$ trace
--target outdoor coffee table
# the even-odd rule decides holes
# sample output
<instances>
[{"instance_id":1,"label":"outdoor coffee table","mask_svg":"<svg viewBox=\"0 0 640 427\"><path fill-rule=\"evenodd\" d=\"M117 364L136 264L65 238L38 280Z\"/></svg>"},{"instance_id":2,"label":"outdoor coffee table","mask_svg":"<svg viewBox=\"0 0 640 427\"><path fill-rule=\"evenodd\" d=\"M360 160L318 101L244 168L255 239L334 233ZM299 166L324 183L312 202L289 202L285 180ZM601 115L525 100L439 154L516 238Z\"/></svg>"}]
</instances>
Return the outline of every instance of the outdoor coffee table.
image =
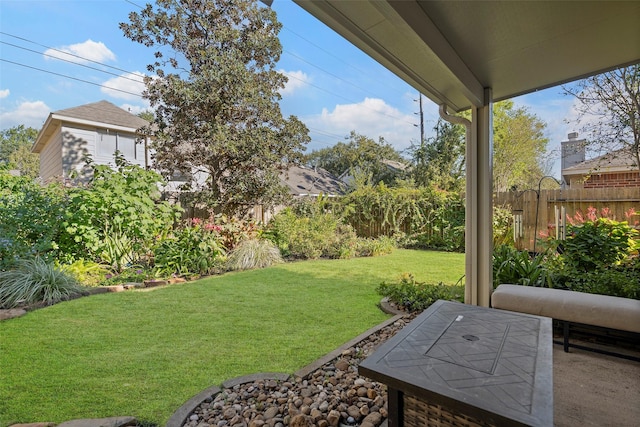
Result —
<instances>
[{"instance_id":1,"label":"outdoor coffee table","mask_svg":"<svg viewBox=\"0 0 640 427\"><path fill-rule=\"evenodd\" d=\"M553 426L552 329L552 320L548 318L439 300L383 345L359 365L359 374L388 385L389 426Z\"/></svg>"}]
</instances>

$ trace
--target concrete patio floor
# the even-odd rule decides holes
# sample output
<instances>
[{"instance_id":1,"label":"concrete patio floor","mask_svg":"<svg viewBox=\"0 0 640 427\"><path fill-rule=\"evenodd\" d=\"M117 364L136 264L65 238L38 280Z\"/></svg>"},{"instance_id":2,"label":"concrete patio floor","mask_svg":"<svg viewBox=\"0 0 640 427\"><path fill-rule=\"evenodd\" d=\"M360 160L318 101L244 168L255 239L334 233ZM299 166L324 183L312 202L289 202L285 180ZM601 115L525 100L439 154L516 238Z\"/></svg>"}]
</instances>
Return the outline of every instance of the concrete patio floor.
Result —
<instances>
[{"instance_id":1,"label":"concrete patio floor","mask_svg":"<svg viewBox=\"0 0 640 427\"><path fill-rule=\"evenodd\" d=\"M569 353L565 353L561 345L554 344L553 353L554 397L554 423L556 427L597 426L635 427L640 426L640 362L633 361L574 348L570 348ZM614 351L640 357L640 353L612 347Z\"/></svg>"}]
</instances>

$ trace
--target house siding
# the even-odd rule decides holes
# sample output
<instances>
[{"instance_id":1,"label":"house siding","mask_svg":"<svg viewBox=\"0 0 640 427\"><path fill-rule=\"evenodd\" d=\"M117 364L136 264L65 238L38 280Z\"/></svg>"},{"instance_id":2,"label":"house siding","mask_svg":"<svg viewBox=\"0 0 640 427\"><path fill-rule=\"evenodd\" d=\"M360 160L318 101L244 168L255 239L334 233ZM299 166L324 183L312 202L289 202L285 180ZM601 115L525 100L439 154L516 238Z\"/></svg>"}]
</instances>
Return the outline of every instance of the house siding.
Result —
<instances>
[{"instance_id":1,"label":"house siding","mask_svg":"<svg viewBox=\"0 0 640 427\"><path fill-rule=\"evenodd\" d=\"M46 182L62 177L63 171L61 155L62 149L62 135L58 131L46 146L45 146L40 155L40 177Z\"/></svg>"},{"instance_id":2,"label":"house siding","mask_svg":"<svg viewBox=\"0 0 640 427\"><path fill-rule=\"evenodd\" d=\"M61 131L63 142L61 155L63 164L64 178L68 179L77 174L76 178L80 181L86 182L90 178L91 170L86 164L85 160L86 156L91 156L95 160L94 156L96 141L96 133L94 129L86 128L79 128L75 126L62 126Z\"/></svg>"},{"instance_id":3,"label":"house siding","mask_svg":"<svg viewBox=\"0 0 640 427\"><path fill-rule=\"evenodd\" d=\"M45 173L41 168L41 176L46 179L50 179L54 177L61 177L66 180L73 178L84 183L91 178L91 170L87 165L85 160L87 156L91 158L95 164L115 166L114 155L116 148L121 148L125 143L130 149L125 152L125 159L131 163L145 167L144 144L135 144L136 135L132 133L110 131L106 129L97 129L93 127L84 127L74 124L64 124L43 150L41 156L45 164L55 165Z\"/></svg>"}]
</instances>

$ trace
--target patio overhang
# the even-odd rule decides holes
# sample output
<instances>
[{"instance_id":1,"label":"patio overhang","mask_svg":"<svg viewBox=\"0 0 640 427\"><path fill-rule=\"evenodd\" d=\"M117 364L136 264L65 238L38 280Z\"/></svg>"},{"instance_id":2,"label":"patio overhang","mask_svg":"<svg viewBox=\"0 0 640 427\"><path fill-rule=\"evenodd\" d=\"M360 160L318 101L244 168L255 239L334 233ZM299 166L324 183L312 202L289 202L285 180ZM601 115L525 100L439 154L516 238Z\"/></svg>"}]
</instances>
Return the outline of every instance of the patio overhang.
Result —
<instances>
[{"instance_id":1,"label":"patio overhang","mask_svg":"<svg viewBox=\"0 0 640 427\"><path fill-rule=\"evenodd\" d=\"M437 104L448 106L452 111L472 110L472 120L468 129L467 157L466 292L465 303L489 306L492 279L491 272L492 232L492 182L491 103L571 81L620 67L640 62L640 2L620 1L487 1L364 0L358 1L331 0L293 0L300 6L382 64Z\"/></svg>"}]
</instances>

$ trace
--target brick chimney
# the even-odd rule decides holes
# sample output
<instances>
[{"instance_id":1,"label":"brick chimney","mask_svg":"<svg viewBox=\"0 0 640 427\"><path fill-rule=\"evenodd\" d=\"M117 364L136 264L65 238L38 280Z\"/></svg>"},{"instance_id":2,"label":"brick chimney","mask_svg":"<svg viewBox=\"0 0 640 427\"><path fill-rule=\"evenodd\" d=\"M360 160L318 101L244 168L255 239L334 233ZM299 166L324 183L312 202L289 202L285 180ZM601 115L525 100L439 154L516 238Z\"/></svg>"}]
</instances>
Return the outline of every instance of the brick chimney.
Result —
<instances>
[{"instance_id":1,"label":"brick chimney","mask_svg":"<svg viewBox=\"0 0 640 427\"><path fill-rule=\"evenodd\" d=\"M561 141L561 174L563 178L563 183L566 183L564 172L565 169L581 163L585 161L586 143L586 139L578 139L578 132L572 132L568 134L568 140Z\"/></svg>"}]
</instances>

